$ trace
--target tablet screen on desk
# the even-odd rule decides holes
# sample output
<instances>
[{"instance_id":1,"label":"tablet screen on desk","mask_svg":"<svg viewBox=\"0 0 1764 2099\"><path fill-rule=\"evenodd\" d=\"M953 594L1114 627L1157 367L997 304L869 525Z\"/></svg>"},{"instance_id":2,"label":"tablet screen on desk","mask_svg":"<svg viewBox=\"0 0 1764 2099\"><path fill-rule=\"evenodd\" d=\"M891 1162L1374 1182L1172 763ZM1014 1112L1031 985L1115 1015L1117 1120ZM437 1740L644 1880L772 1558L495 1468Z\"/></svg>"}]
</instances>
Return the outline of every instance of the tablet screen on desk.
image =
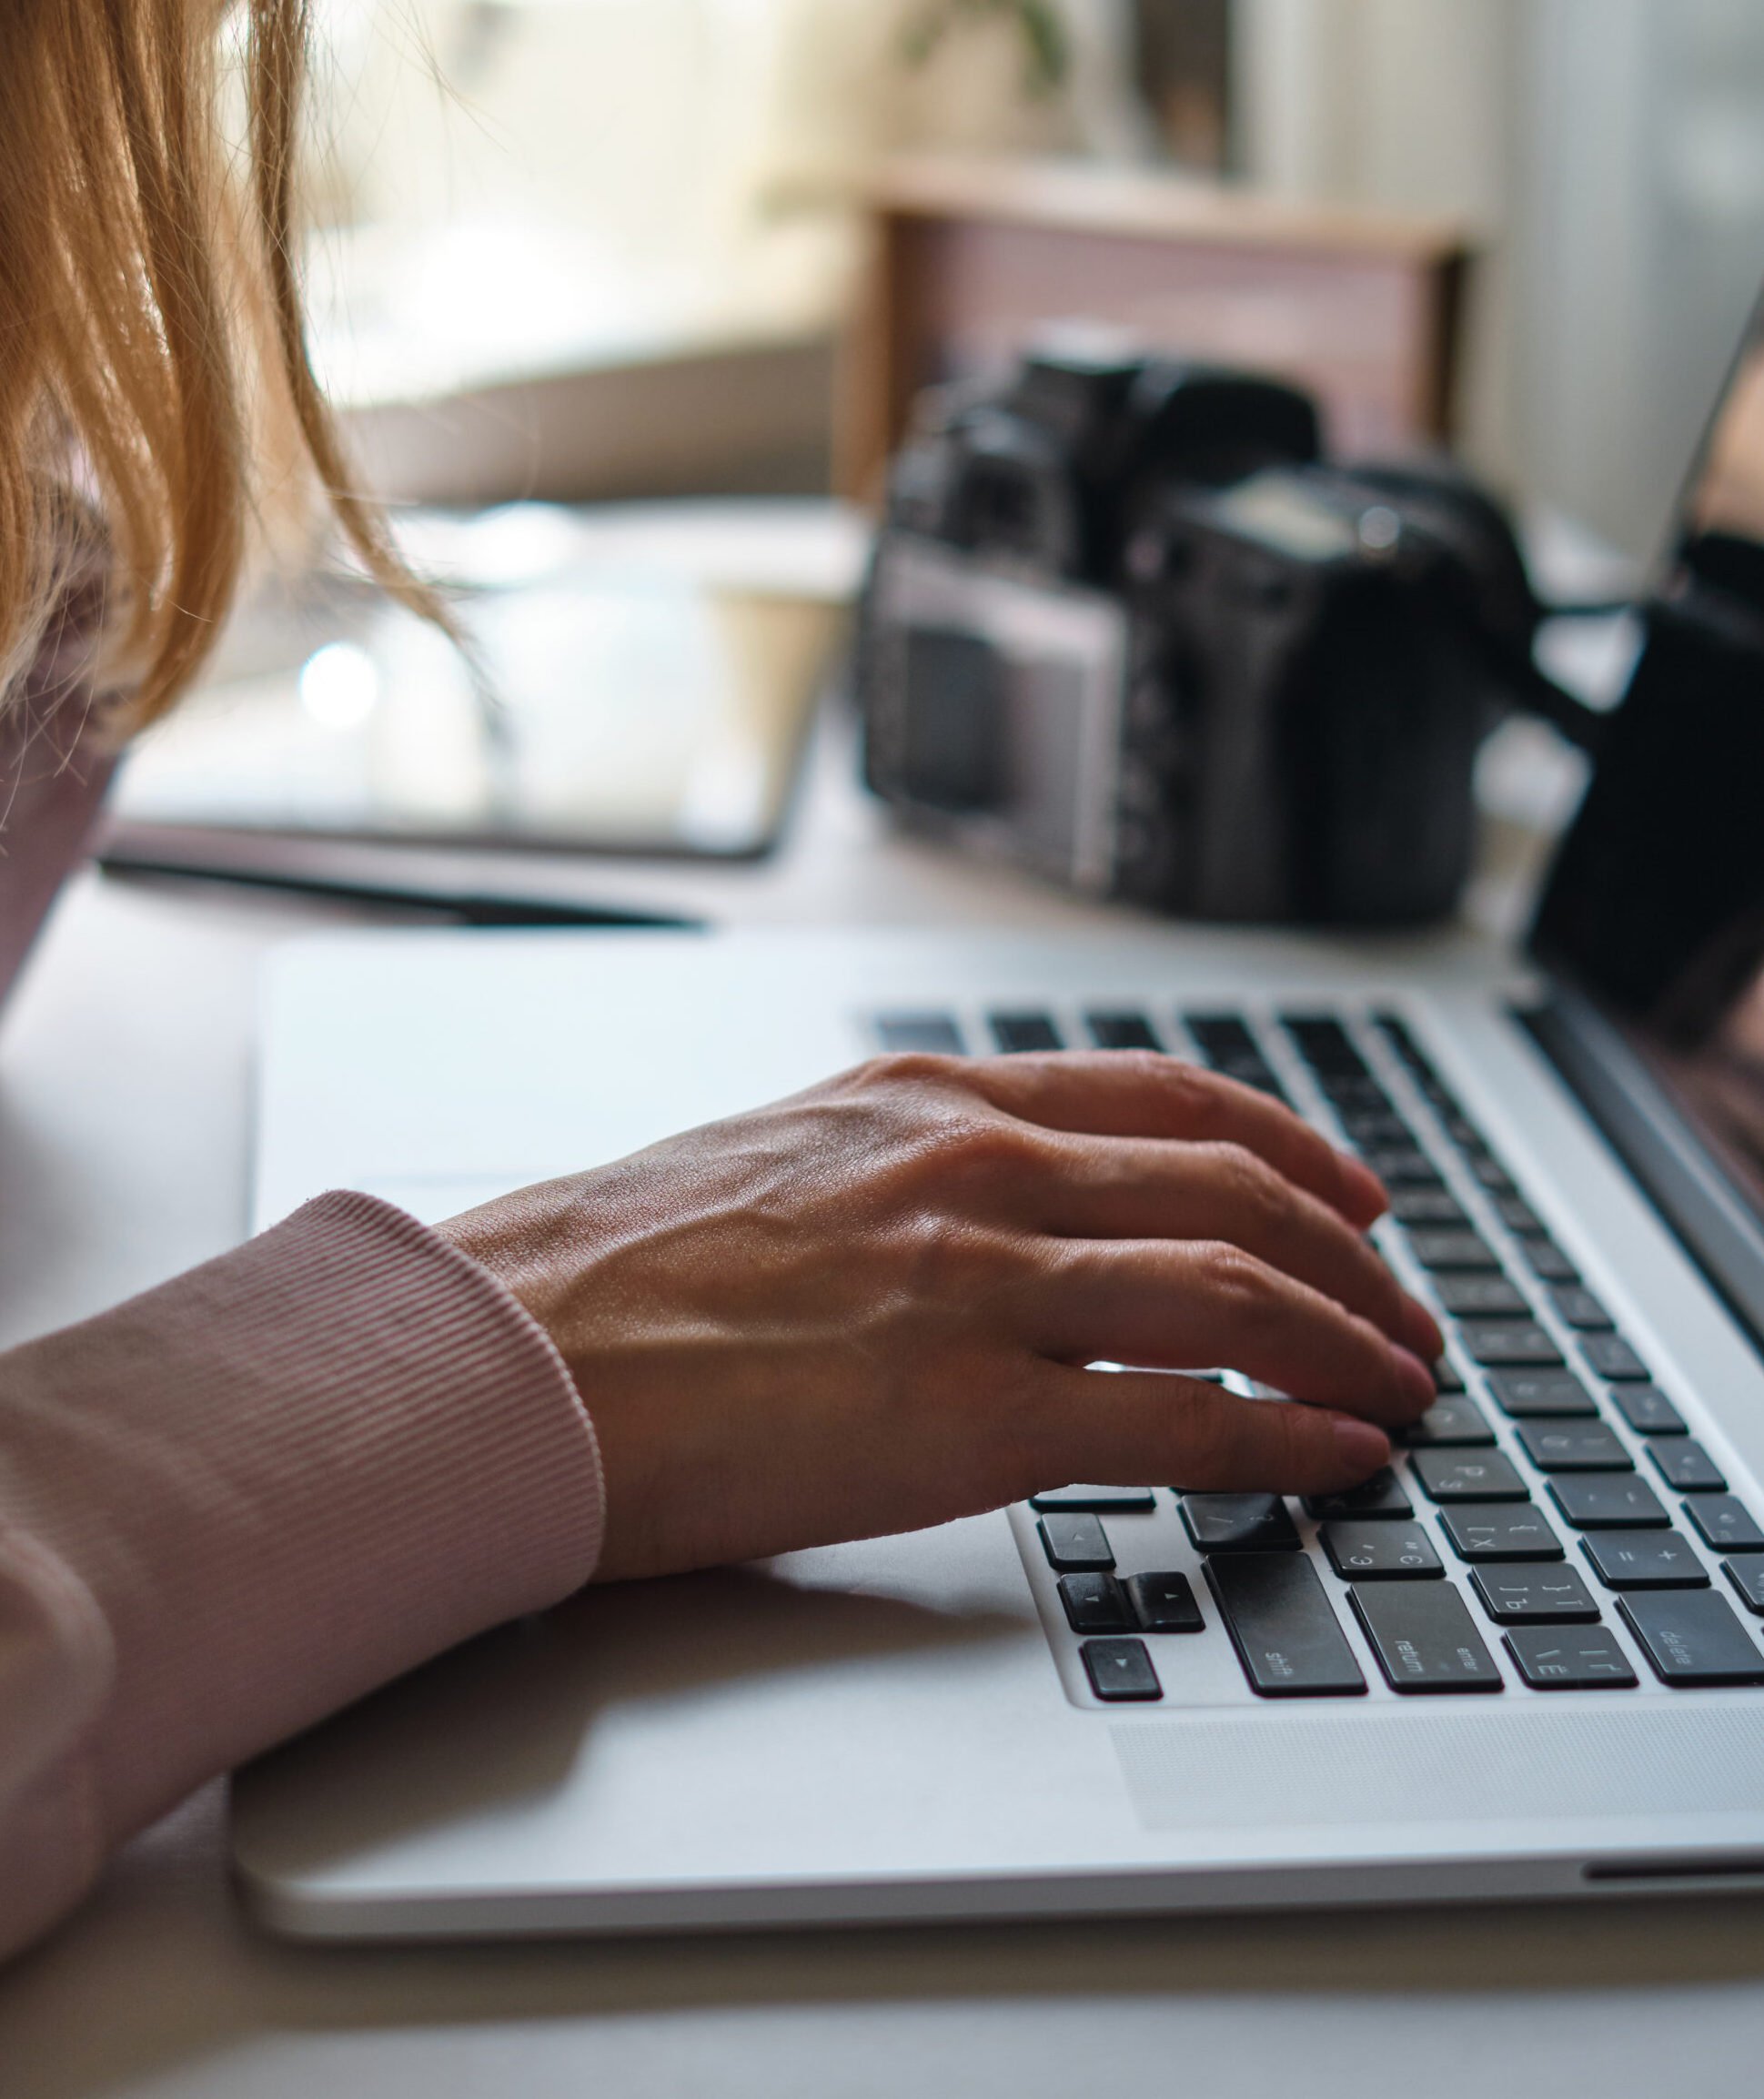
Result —
<instances>
[{"instance_id":1,"label":"tablet screen on desk","mask_svg":"<svg viewBox=\"0 0 1764 2099\"><path fill-rule=\"evenodd\" d=\"M348 581L240 621L205 684L132 752L112 805L121 820L144 824L612 853L748 857L766 851L782 823L811 714L838 658L862 560L862 526L831 503L635 505L594 514L523 506L476 519L431 519L405 532L417 570L449 586L471 660L428 625Z\"/></svg>"}]
</instances>

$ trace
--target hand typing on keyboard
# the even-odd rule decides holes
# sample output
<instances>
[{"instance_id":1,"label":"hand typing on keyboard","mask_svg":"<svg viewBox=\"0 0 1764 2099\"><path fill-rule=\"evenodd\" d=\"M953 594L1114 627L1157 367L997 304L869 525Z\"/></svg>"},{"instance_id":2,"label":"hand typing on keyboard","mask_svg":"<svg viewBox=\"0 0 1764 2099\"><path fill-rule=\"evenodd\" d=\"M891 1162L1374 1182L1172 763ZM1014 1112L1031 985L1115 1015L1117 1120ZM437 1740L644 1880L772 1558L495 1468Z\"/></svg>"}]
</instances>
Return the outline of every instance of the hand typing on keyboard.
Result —
<instances>
[{"instance_id":1,"label":"hand typing on keyboard","mask_svg":"<svg viewBox=\"0 0 1764 2099\"><path fill-rule=\"evenodd\" d=\"M503 1199L442 1228L519 1296L557 1344L592 1411L608 1475L609 1508L603 1579L649 1575L930 1524L1017 1499L1062 1478L1328 1495L1356 1485L1390 1460L1389 1438L1430 1407L1442 1337L1432 1316L1402 1290L1363 1235L1386 1206L1380 1183L1264 1090L1145 1051L962 1059L925 1055L888 1056L778 1105L680 1136L626 1162ZM1174 1371L1196 1364L1229 1366L1306 1404L1250 1399ZM1117 1375L1083 1367L1102 1361L1142 1366Z\"/></svg>"}]
</instances>

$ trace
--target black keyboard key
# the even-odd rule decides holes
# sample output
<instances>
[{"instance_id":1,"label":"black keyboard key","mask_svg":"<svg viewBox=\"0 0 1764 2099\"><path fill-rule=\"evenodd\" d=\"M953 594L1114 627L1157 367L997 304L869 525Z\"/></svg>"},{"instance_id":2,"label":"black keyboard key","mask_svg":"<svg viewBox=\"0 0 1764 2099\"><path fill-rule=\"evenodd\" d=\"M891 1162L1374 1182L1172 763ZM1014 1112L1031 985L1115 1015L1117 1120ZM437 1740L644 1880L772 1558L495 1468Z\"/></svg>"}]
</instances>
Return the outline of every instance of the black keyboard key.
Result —
<instances>
[{"instance_id":1,"label":"black keyboard key","mask_svg":"<svg viewBox=\"0 0 1764 2099\"><path fill-rule=\"evenodd\" d=\"M1033 1498L1031 1505L1037 1513L1059 1512L1122 1513L1150 1513L1155 1506L1152 1489L1077 1485L1042 1492Z\"/></svg>"},{"instance_id":2,"label":"black keyboard key","mask_svg":"<svg viewBox=\"0 0 1764 2099\"><path fill-rule=\"evenodd\" d=\"M1629 1427L1638 1433L1650 1437L1687 1435L1688 1426L1671 1401L1653 1385L1632 1385L1615 1388L1610 1396Z\"/></svg>"},{"instance_id":3,"label":"black keyboard key","mask_svg":"<svg viewBox=\"0 0 1764 2099\"><path fill-rule=\"evenodd\" d=\"M948 1015L934 1014L880 1014L873 1023L877 1041L883 1051L895 1054L913 1054L960 1056L965 1054L965 1044L956 1022Z\"/></svg>"},{"instance_id":4,"label":"black keyboard key","mask_svg":"<svg viewBox=\"0 0 1764 2099\"><path fill-rule=\"evenodd\" d=\"M1487 1448L1496 1445L1495 1432L1479 1407L1467 1397L1442 1396L1426 1414L1402 1432L1401 1440L1412 1448Z\"/></svg>"},{"instance_id":5,"label":"black keyboard key","mask_svg":"<svg viewBox=\"0 0 1764 2099\"><path fill-rule=\"evenodd\" d=\"M1523 1320L1532 1318L1532 1307L1523 1293L1504 1276L1442 1275L1435 1277L1433 1287L1447 1316L1467 1320Z\"/></svg>"},{"instance_id":6,"label":"black keyboard key","mask_svg":"<svg viewBox=\"0 0 1764 2099\"><path fill-rule=\"evenodd\" d=\"M1547 1284L1573 1286L1579 1283L1581 1275L1574 1264L1555 1242L1540 1235L1523 1238L1520 1250L1535 1276Z\"/></svg>"},{"instance_id":7,"label":"black keyboard key","mask_svg":"<svg viewBox=\"0 0 1764 2099\"><path fill-rule=\"evenodd\" d=\"M1395 1114L1394 1105L1382 1086L1370 1075L1318 1075L1319 1089L1339 1114Z\"/></svg>"},{"instance_id":8,"label":"black keyboard key","mask_svg":"<svg viewBox=\"0 0 1764 2099\"><path fill-rule=\"evenodd\" d=\"M1670 1519L1649 1486L1629 1472L1561 1476L1548 1481L1550 1495L1570 1524L1578 1529L1668 1529Z\"/></svg>"},{"instance_id":9,"label":"black keyboard key","mask_svg":"<svg viewBox=\"0 0 1764 2099\"><path fill-rule=\"evenodd\" d=\"M1081 1634L1126 1633L1136 1629L1121 1586L1111 1574L1095 1572L1062 1575L1056 1587L1071 1630Z\"/></svg>"},{"instance_id":10,"label":"black keyboard key","mask_svg":"<svg viewBox=\"0 0 1764 2099\"><path fill-rule=\"evenodd\" d=\"M1399 1056L1419 1078L1434 1077L1434 1068L1416 1040L1407 1024L1398 1014L1386 1011L1374 1015L1376 1025Z\"/></svg>"},{"instance_id":11,"label":"black keyboard key","mask_svg":"<svg viewBox=\"0 0 1764 2099\"><path fill-rule=\"evenodd\" d=\"M1648 1445L1648 1455L1668 1488L1684 1494L1727 1493L1729 1483L1719 1468L1700 1444L1686 1438Z\"/></svg>"},{"instance_id":12,"label":"black keyboard key","mask_svg":"<svg viewBox=\"0 0 1764 2099\"><path fill-rule=\"evenodd\" d=\"M1409 1226L1429 1226L1454 1229L1468 1229L1472 1221L1456 1197L1444 1188L1423 1187L1398 1188L1391 1192L1391 1215L1397 1223Z\"/></svg>"},{"instance_id":13,"label":"black keyboard key","mask_svg":"<svg viewBox=\"0 0 1764 2099\"><path fill-rule=\"evenodd\" d=\"M1102 1525L1094 1515L1053 1513L1040 1519L1038 1529L1048 1561L1059 1572L1112 1571L1116 1563Z\"/></svg>"},{"instance_id":14,"label":"black keyboard key","mask_svg":"<svg viewBox=\"0 0 1764 2099\"><path fill-rule=\"evenodd\" d=\"M1585 1335L1580 1344L1587 1361L1598 1375L1612 1383L1651 1382L1651 1372L1633 1347L1621 1335L1608 1333Z\"/></svg>"},{"instance_id":15,"label":"black keyboard key","mask_svg":"<svg viewBox=\"0 0 1764 2099\"><path fill-rule=\"evenodd\" d=\"M1495 1206L1497 1214L1507 1228L1522 1237L1547 1236L1547 1226L1523 1197L1514 1194L1497 1195Z\"/></svg>"},{"instance_id":16,"label":"black keyboard key","mask_svg":"<svg viewBox=\"0 0 1764 2099\"><path fill-rule=\"evenodd\" d=\"M1542 1327L1529 1320L1508 1320L1465 1326L1460 1337L1474 1361L1485 1367L1558 1367L1564 1365L1562 1354L1552 1337Z\"/></svg>"},{"instance_id":17,"label":"black keyboard key","mask_svg":"<svg viewBox=\"0 0 1764 2099\"><path fill-rule=\"evenodd\" d=\"M996 1045L1001 1054L1013 1055L1055 1051L1064 1046L1059 1029L1049 1015L1039 1014L996 1014L989 1015L989 1024Z\"/></svg>"},{"instance_id":18,"label":"black keyboard key","mask_svg":"<svg viewBox=\"0 0 1764 2099\"><path fill-rule=\"evenodd\" d=\"M1305 1513L1320 1520L1350 1519L1406 1519L1413 1515L1412 1504L1394 1472L1386 1467L1358 1486L1335 1494L1305 1498Z\"/></svg>"},{"instance_id":19,"label":"black keyboard key","mask_svg":"<svg viewBox=\"0 0 1764 2099\"><path fill-rule=\"evenodd\" d=\"M1245 1021L1236 1014L1184 1014L1184 1024L1204 1057L1210 1061L1220 1056L1228 1060L1260 1059L1263 1054L1257 1040Z\"/></svg>"},{"instance_id":20,"label":"black keyboard key","mask_svg":"<svg viewBox=\"0 0 1764 2099\"><path fill-rule=\"evenodd\" d=\"M1614 1323L1608 1312L1593 1293L1582 1286L1577 1285L1555 1288L1551 1293L1552 1302L1558 1315L1569 1327L1585 1333L1608 1333L1613 1329Z\"/></svg>"},{"instance_id":21,"label":"black keyboard key","mask_svg":"<svg viewBox=\"0 0 1764 2099\"><path fill-rule=\"evenodd\" d=\"M1598 1604L1576 1571L1562 1565L1517 1565L1498 1569L1473 1569L1471 1582L1490 1618L1501 1624L1565 1624L1595 1623L1601 1618Z\"/></svg>"},{"instance_id":22,"label":"black keyboard key","mask_svg":"<svg viewBox=\"0 0 1764 2099\"><path fill-rule=\"evenodd\" d=\"M1411 1250L1421 1266L1435 1273L1454 1271L1492 1274L1499 1272L1500 1263L1493 1249L1475 1231L1426 1229L1415 1232L1409 1241Z\"/></svg>"},{"instance_id":23,"label":"black keyboard key","mask_svg":"<svg viewBox=\"0 0 1764 2099\"><path fill-rule=\"evenodd\" d=\"M1764 1616L1764 1560L1753 1558L1740 1558L1723 1561L1721 1569L1748 1609L1756 1615Z\"/></svg>"},{"instance_id":24,"label":"black keyboard key","mask_svg":"<svg viewBox=\"0 0 1764 2099\"><path fill-rule=\"evenodd\" d=\"M1451 1505L1477 1502L1513 1502L1528 1500L1528 1488L1509 1459L1501 1452L1424 1449L1416 1452L1411 1460L1415 1474L1427 1495L1436 1502Z\"/></svg>"},{"instance_id":25,"label":"black keyboard key","mask_svg":"<svg viewBox=\"0 0 1764 2099\"><path fill-rule=\"evenodd\" d=\"M1386 1146L1414 1146L1414 1132L1395 1112L1338 1109L1344 1133L1349 1143L1364 1152Z\"/></svg>"},{"instance_id":26,"label":"black keyboard key","mask_svg":"<svg viewBox=\"0 0 1764 2099\"><path fill-rule=\"evenodd\" d=\"M1296 1551L1301 1542L1285 1502L1279 1496L1260 1494L1201 1493L1185 1496L1181 1505L1184 1525L1196 1549L1205 1554L1286 1551Z\"/></svg>"},{"instance_id":27,"label":"black keyboard key","mask_svg":"<svg viewBox=\"0 0 1764 2099\"><path fill-rule=\"evenodd\" d=\"M1557 1371L1518 1371L1493 1374L1487 1380L1490 1393L1505 1413L1515 1419L1595 1418L1598 1409L1590 1394L1574 1375L1565 1369Z\"/></svg>"},{"instance_id":28,"label":"black keyboard key","mask_svg":"<svg viewBox=\"0 0 1764 2099\"><path fill-rule=\"evenodd\" d=\"M1360 1076L1368 1073L1366 1062L1340 1021L1329 1016L1283 1014L1280 1023L1307 1065L1320 1075Z\"/></svg>"},{"instance_id":29,"label":"black keyboard key","mask_svg":"<svg viewBox=\"0 0 1764 2099\"><path fill-rule=\"evenodd\" d=\"M1351 1580L1415 1579L1442 1578L1445 1569L1423 1526L1413 1522L1356 1520L1326 1523L1318 1536L1336 1574Z\"/></svg>"},{"instance_id":30,"label":"black keyboard key","mask_svg":"<svg viewBox=\"0 0 1764 2099\"><path fill-rule=\"evenodd\" d=\"M1567 1633L1541 1629L1515 1628L1504 1634L1504 1642L1527 1687L1539 1691L1634 1689L1639 1680L1621 1647L1610 1630L1603 1628Z\"/></svg>"},{"instance_id":31,"label":"black keyboard key","mask_svg":"<svg viewBox=\"0 0 1764 2099\"><path fill-rule=\"evenodd\" d=\"M1093 1012L1085 1015L1085 1024L1094 1044L1099 1049L1110 1051L1139 1050L1162 1051L1164 1044L1149 1019L1138 1013Z\"/></svg>"},{"instance_id":32,"label":"black keyboard key","mask_svg":"<svg viewBox=\"0 0 1764 2099\"><path fill-rule=\"evenodd\" d=\"M1242 1022L1189 1023L1188 1027L1204 1061L1215 1071L1256 1085L1265 1075L1270 1083L1277 1083L1260 1046Z\"/></svg>"},{"instance_id":33,"label":"black keyboard key","mask_svg":"<svg viewBox=\"0 0 1764 2099\"><path fill-rule=\"evenodd\" d=\"M1158 1701L1163 1696L1161 1684L1143 1641L1134 1638L1087 1640L1079 1650L1095 1695L1106 1703Z\"/></svg>"},{"instance_id":34,"label":"black keyboard key","mask_svg":"<svg viewBox=\"0 0 1764 2099\"><path fill-rule=\"evenodd\" d=\"M1442 1583L1361 1586L1349 1590L1354 1607L1392 1690L1406 1694L1496 1692L1504 1689L1503 1678L1485 1646L1460 1593L1452 1585Z\"/></svg>"},{"instance_id":35,"label":"black keyboard key","mask_svg":"<svg viewBox=\"0 0 1764 2099\"><path fill-rule=\"evenodd\" d=\"M1435 1390L1443 1395L1463 1394L1467 1389L1463 1374L1448 1357L1441 1357L1434 1366Z\"/></svg>"},{"instance_id":36,"label":"black keyboard key","mask_svg":"<svg viewBox=\"0 0 1764 2099\"><path fill-rule=\"evenodd\" d=\"M1238 1015L1184 1015L1184 1023L1204 1061L1216 1072L1284 1100L1285 1092L1247 1024Z\"/></svg>"},{"instance_id":37,"label":"black keyboard key","mask_svg":"<svg viewBox=\"0 0 1764 2099\"><path fill-rule=\"evenodd\" d=\"M1282 1553L1208 1559L1205 1574L1253 1690L1268 1698L1363 1694L1366 1684L1320 1579L1307 1557Z\"/></svg>"},{"instance_id":38,"label":"black keyboard key","mask_svg":"<svg viewBox=\"0 0 1764 2099\"><path fill-rule=\"evenodd\" d=\"M1187 1576L1179 1571L1148 1572L1132 1577L1124 1585L1141 1628L1150 1634L1187 1634L1202 1632L1205 1624Z\"/></svg>"},{"instance_id":39,"label":"black keyboard key","mask_svg":"<svg viewBox=\"0 0 1764 2099\"><path fill-rule=\"evenodd\" d=\"M1527 1458L1540 1470L1548 1473L1633 1470L1633 1461L1625 1445L1604 1422L1553 1424L1526 1423L1519 1428L1518 1438Z\"/></svg>"},{"instance_id":40,"label":"black keyboard key","mask_svg":"<svg viewBox=\"0 0 1764 2099\"><path fill-rule=\"evenodd\" d=\"M1545 1515L1529 1504L1523 1506L1451 1507L1442 1512L1441 1522L1449 1542L1460 1558L1473 1564L1509 1563L1563 1559L1563 1549Z\"/></svg>"},{"instance_id":41,"label":"black keyboard key","mask_svg":"<svg viewBox=\"0 0 1764 2099\"><path fill-rule=\"evenodd\" d=\"M1614 1590L1646 1590L1708 1587L1707 1571L1688 1543L1671 1529L1597 1531L1580 1539L1581 1548L1601 1581Z\"/></svg>"},{"instance_id":42,"label":"black keyboard key","mask_svg":"<svg viewBox=\"0 0 1764 2099\"><path fill-rule=\"evenodd\" d=\"M1514 1185L1510 1175L1501 1162L1487 1150L1467 1154L1467 1159L1473 1176L1478 1184L1492 1194L1505 1196L1513 1195Z\"/></svg>"},{"instance_id":43,"label":"black keyboard key","mask_svg":"<svg viewBox=\"0 0 1764 2099\"><path fill-rule=\"evenodd\" d=\"M1434 1164L1416 1145L1372 1146L1362 1154L1364 1164L1388 1190L1439 1186L1440 1176Z\"/></svg>"},{"instance_id":44,"label":"black keyboard key","mask_svg":"<svg viewBox=\"0 0 1764 2099\"><path fill-rule=\"evenodd\" d=\"M1748 1553L1764 1551L1764 1534L1747 1508L1735 1496L1709 1496L1688 1500L1682 1506L1696 1529L1709 1546L1720 1552Z\"/></svg>"},{"instance_id":45,"label":"black keyboard key","mask_svg":"<svg viewBox=\"0 0 1764 2099\"><path fill-rule=\"evenodd\" d=\"M1619 1599L1618 1609L1662 1682L1677 1689L1764 1683L1764 1653L1725 1599L1712 1590Z\"/></svg>"}]
</instances>

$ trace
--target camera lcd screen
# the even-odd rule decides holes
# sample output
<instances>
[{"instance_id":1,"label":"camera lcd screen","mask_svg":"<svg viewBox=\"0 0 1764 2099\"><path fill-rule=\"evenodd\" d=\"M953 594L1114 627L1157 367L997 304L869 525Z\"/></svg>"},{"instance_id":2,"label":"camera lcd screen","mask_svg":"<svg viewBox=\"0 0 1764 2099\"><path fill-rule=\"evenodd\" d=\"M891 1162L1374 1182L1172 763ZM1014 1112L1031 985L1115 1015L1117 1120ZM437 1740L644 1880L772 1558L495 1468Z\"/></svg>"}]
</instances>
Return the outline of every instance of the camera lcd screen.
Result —
<instances>
[{"instance_id":1,"label":"camera lcd screen","mask_svg":"<svg viewBox=\"0 0 1764 2099\"><path fill-rule=\"evenodd\" d=\"M1758 807L1764 781L1764 305L1758 309L1689 484L1643 656L1544 900L1533 942L1541 959L1592 995L1622 1030L1758 1213L1764 1218L1764 824Z\"/></svg>"},{"instance_id":2,"label":"camera lcd screen","mask_svg":"<svg viewBox=\"0 0 1764 2099\"><path fill-rule=\"evenodd\" d=\"M1023 855L1060 880L1099 893L1106 888L1114 861L1114 760L1118 750L1128 641L1126 612L1108 593L1011 577L940 543L897 536L883 550L873 581L875 648L889 659L876 683L890 700L872 701L872 735L890 748L892 774L907 787L919 811L957 824L970 847Z\"/></svg>"}]
</instances>

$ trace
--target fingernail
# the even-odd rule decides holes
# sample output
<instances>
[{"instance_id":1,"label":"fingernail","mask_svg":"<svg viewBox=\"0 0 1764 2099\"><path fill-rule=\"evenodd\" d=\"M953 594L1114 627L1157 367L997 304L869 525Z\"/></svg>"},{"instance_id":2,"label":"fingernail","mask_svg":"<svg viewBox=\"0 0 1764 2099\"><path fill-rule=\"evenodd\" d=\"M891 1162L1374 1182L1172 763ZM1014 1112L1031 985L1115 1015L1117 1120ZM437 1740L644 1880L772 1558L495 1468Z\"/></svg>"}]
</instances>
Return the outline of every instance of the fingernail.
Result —
<instances>
[{"instance_id":1,"label":"fingernail","mask_svg":"<svg viewBox=\"0 0 1764 2099\"><path fill-rule=\"evenodd\" d=\"M1347 1416L1336 1416L1334 1420L1336 1440L1343 1464L1357 1476L1368 1475L1388 1463L1391 1454L1389 1439L1384 1432L1370 1423Z\"/></svg>"},{"instance_id":2,"label":"fingernail","mask_svg":"<svg viewBox=\"0 0 1764 2099\"><path fill-rule=\"evenodd\" d=\"M1431 1407L1437 1394L1433 1371L1416 1355L1406 1349L1392 1347L1390 1352L1398 1382L1406 1395L1425 1408Z\"/></svg>"}]
</instances>

